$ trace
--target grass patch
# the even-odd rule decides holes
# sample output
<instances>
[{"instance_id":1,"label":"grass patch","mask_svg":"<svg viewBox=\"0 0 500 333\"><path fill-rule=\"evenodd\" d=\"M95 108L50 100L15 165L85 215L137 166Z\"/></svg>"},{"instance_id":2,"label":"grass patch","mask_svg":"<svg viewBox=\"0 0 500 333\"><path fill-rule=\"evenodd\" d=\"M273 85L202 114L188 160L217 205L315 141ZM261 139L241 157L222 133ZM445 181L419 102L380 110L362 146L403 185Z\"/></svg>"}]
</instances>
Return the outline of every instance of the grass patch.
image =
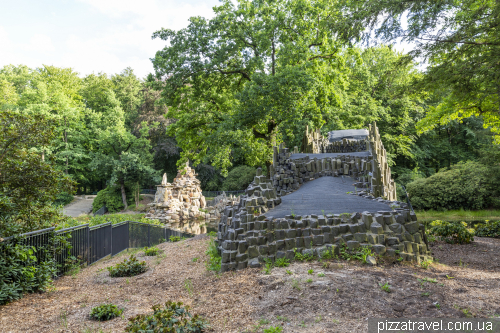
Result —
<instances>
[{"instance_id":1,"label":"grass patch","mask_svg":"<svg viewBox=\"0 0 500 333\"><path fill-rule=\"evenodd\" d=\"M500 220L500 210L482 210L474 211L462 210L458 210L438 211L431 210L427 211L417 211L416 213L418 221L426 224L431 222L435 220L439 220L451 222L460 222L462 221L470 223L473 222L482 222L485 220Z\"/></svg>"}]
</instances>

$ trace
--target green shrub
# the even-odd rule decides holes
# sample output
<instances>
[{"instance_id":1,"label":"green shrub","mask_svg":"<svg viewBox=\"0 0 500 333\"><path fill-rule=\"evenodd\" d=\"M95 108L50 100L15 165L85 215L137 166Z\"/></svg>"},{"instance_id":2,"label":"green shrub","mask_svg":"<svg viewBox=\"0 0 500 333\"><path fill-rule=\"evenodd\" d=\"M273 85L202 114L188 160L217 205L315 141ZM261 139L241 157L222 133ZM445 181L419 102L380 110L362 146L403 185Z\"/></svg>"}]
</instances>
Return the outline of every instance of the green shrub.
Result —
<instances>
[{"instance_id":1,"label":"green shrub","mask_svg":"<svg viewBox=\"0 0 500 333\"><path fill-rule=\"evenodd\" d=\"M288 267L290 265L290 261L286 258L280 258L275 260L275 266L278 267Z\"/></svg>"},{"instance_id":2,"label":"green shrub","mask_svg":"<svg viewBox=\"0 0 500 333\"><path fill-rule=\"evenodd\" d=\"M189 306L182 307L183 303L181 302L175 302L167 301L164 308L159 305L152 306L153 314L147 315L141 314L129 319L129 323L125 330L127 332L155 332L190 333L192 332L197 333L204 332L210 328L206 320L196 314L192 316L189 312Z\"/></svg>"},{"instance_id":3,"label":"green shrub","mask_svg":"<svg viewBox=\"0 0 500 333\"><path fill-rule=\"evenodd\" d=\"M92 309L90 313L90 318L99 321L106 321L112 319L121 315L123 311L123 310L118 308L116 305L110 304L103 304L92 308Z\"/></svg>"},{"instance_id":4,"label":"green shrub","mask_svg":"<svg viewBox=\"0 0 500 333\"><path fill-rule=\"evenodd\" d=\"M256 169L250 166L242 165L243 166L238 166L234 168L229 172L227 177L224 181L222 186L222 190L227 191L233 191L242 190L246 189L253 180L256 174Z\"/></svg>"},{"instance_id":5,"label":"green shrub","mask_svg":"<svg viewBox=\"0 0 500 333\"><path fill-rule=\"evenodd\" d=\"M111 277L129 277L141 274L145 272L148 268L145 261L139 262L135 256L131 255L129 259L124 259L124 261L119 263L114 266L108 267L107 268Z\"/></svg>"},{"instance_id":6,"label":"green shrub","mask_svg":"<svg viewBox=\"0 0 500 333\"><path fill-rule=\"evenodd\" d=\"M281 326L278 326L274 327L272 326L268 328L263 330L264 333L280 333L284 330L283 329Z\"/></svg>"},{"instance_id":7,"label":"green shrub","mask_svg":"<svg viewBox=\"0 0 500 333\"><path fill-rule=\"evenodd\" d=\"M0 305L2 305L22 297L24 293L31 293L39 291L45 291L50 285L57 271L57 267L50 254L45 256L45 249L39 248L38 255L42 260L38 261L34 247L23 245L19 243L20 239L15 239L7 242L0 242Z\"/></svg>"},{"instance_id":8,"label":"green shrub","mask_svg":"<svg viewBox=\"0 0 500 333\"><path fill-rule=\"evenodd\" d=\"M108 212L112 213L120 211L124 209L122 198L121 191L119 187L113 187L109 186L99 192L93 202L92 206L93 214L101 208L101 207L106 206L108 210ZM134 197L132 192L127 189L126 191L127 201L128 206L134 204Z\"/></svg>"},{"instance_id":9,"label":"green shrub","mask_svg":"<svg viewBox=\"0 0 500 333\"><path fill-rule=\"evenodd\" d=\"M467 244L474 240L474 231L467 228L467 224L464 222L449 222L437 220L430 223L429 233L436 236L449 243Z\"/></svg>"},{"instance_id":10,"label":"green shrub","mask_svg":"<svg viewBox=\"0 0 500 333\"><path fill-rule=\"evenodd\" d=\"M207 250L206 251L206 255L208 255L209 259L206 263L206 267L208 269L206 270L219 272L221 269L221 261L222 259L218 252L217 245L215 238L211 236L210 238L210 242Z\"/></svg>"},{"instance_id":11,"label":"green shrub","mask_svg":"<svg viewBox=\"0 0 500 333\"><path fill-rule=\"evenodd\" d=\"M151 248L145 247L144 252L146 256L156 256L158 254L160 250L156 247L149 247Z\"/></svg>"},{"instance_id":12,"label":"green shrub","mask_svg":"<svg viewBox=\"0 0 500 333\"><path fill-rule=\"evenodd\" d=\"M496 177L491 176L491 167L482 164L478 162L472 162L461 162L453 166L448 170L439 172L427 178L415 180L407 185L407 190L414 208L418 209L427 210L433 209L438 210L449 210L456 209L477 210L487 208L496 203L491 199L497 197L500 186Z\"/></svg>"},{"instance_id":13,"label":"green shrub","mask_svg":"<svg viewBox=\"0 0 500 333\"><path fill-rule=\"evenodd\" d=\"M169 238L170 242L177 242L181 240L181 237L179 236L170 236Z\"/></svg>"},{"instance_id":14,"label":"green shrub","mask_svg":"<svg viewBox=\"0 0 500 333\"><path fill-rule=\"evenodd\" d=\"M491 222L487 220L486 219L485 223L482 223L476 226L475 235L479 237L491 237L500 238L500 221Z\"/></svg>"},{"instance_id":15,"label":"green shrub","mask_svg":"<svg viewBox=\"0 0 500 333\"><path fill-rule=\"evenodd\" d=\"M57 206L63 206L67 205L72 202L74 198L73 195L66 192L62 192L58 194L57 194L55 202L54 200L54 205Z\"/></svg>"}]
</instances>

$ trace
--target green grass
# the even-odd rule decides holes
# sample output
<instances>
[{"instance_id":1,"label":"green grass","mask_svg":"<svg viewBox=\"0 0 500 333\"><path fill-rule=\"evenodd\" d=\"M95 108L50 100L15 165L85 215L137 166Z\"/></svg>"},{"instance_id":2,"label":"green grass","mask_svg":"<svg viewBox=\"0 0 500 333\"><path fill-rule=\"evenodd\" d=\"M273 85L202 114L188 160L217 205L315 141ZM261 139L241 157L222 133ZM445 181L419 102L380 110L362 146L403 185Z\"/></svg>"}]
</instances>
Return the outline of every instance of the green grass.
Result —
<instances>
[{"instance_id":1,"label":"green grass","mask_svg":"<svg viewBox=\"0 0 500 333\"><path fill-rule=\"evenodd\" d=\"M73 227L84 224L89 224L89 226L93 226L101 224L110 222L113 224L115 224L126 221L135 221L144 223L158 225L162 224L157 220L148 219L144 218L144 214L107 214L100 216L93 216L85 215L75 218L70 218L67 222L57 225L56 230Z\"/></svg>"},{"instance_id":2,"label":"green grass","mask_svg":"<svg viewBox=\"0 0 500 333\"><path fill-rule=\"evenodd\" d=\"M455 221L460 222L462 221L467 222L484 222L484 220L500 220L500 210L482 210L474 211L460 210L438 211L431 210L427 211L416 211L417 218L419 222L426 223L431 222L435 220L439 220L451 222Z\"/></svg>"}]
</instances>

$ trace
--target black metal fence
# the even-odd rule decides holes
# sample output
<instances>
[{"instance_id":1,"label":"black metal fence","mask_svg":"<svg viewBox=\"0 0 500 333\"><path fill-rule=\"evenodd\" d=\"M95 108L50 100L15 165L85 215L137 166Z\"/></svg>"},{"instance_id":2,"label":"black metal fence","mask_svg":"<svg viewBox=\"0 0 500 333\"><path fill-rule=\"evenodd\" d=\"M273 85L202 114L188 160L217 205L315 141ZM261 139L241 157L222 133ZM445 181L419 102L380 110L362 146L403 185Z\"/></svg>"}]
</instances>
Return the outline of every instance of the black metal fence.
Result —
<instances>
[{"instance_id":1,"label":"black metal fence","mask_svg":"<svg viewBox=\"0 0 500 333\"><path fill-rule=\"evenodd\" d=\"M58 275L64 274L68 267L68 260L73 260L72 256L81 262L89 265L96 262L101 259L110 255L115 255L129 248L151 247L165 241L170 241L171 236L190 238L195 236L195 235L174 230L159 225L155 225L132 221L126 221L113 225L109 222L95 226L90 226L87 224L65 229L54 231L55 228L50 228L27 233L20 235L23 239L22 243L26 245L32 246L36 249L45 248L50 245L55 249L48 252L53 254L55 260L59 267ZM55 251L59 244L52 244L51 241L53 233L56 235L68 235L67 241L71 246L64 251ZM38 262L44 261L48 258L41 258L37 256L47 255L47 251L36 251ZM9 237L3 241L9 241L13 237Z\"/></svg>"},{"instance_id":2,"label":"black metal fence","mask_svg":"<svg viewBox=\"0 0 500 333\"><path fill-rule=\"evenodd\" d=\"M231 195L237 196L241 195L245 193L245 190L241 190L237 191L202 191L202 195L206 197L215 197L224 193L228 196Z\"/></svg>"},{"instance_id":3,"label":"black metal fence","mask_svg":"<svg viewBox=\"0 0 500 333\"><path fill-rule=\"evenodd\" d=\"M103 215L108 212L108 210L106 206L104 206L102 207L94 213L94 216L101 215Z\"/></svg>"}]
</instances>

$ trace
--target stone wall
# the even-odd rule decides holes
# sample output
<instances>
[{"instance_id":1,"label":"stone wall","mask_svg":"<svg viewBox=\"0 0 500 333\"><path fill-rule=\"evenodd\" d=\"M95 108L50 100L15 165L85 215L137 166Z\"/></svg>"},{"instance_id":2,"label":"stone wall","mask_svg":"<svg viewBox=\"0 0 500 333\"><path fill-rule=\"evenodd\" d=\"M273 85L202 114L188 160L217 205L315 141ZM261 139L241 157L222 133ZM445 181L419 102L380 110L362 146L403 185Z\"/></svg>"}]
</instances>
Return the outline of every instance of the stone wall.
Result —
<instances>
[{"instance_id":1,"label":"stone wall","mask_svg":"<svg viewBox=\"0 0 500 333\"><path fill-rule=\"evenodd\" d=\"M306 254L321 256L324 251L331 251L338 255L342 244L353 250L362 246L369 246L376 254L400 257L406 260L419 262L428 258L430 254L423 226L418 222L415 214L407 209L386 210L375 213L368 212L336 215L327 215L289 216L282 218L265 217L262 213L280 203L280 199L269 181L259 172L238 205L226 207L218 227L218 244L222 259L222 271L247 268L247 266L258 267L265 257L274 260L280 258L294 259L294 250Z\"/></svg>"}]
</instances>

